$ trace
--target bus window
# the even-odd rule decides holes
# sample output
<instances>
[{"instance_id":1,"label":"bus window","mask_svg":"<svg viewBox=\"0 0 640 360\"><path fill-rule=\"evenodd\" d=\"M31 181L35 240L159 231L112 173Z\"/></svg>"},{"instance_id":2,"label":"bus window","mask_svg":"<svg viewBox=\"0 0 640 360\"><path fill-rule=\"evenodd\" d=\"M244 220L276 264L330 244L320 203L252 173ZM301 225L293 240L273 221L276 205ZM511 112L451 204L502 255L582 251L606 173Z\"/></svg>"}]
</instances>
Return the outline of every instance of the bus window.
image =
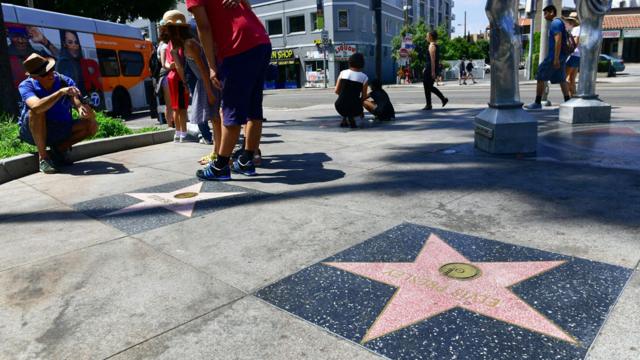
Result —
<instances>
[{"instance_id":1,"label":"bus window","mask_svg":"<svg viewBox=\"0 0 640 360\"><path fill-rule=\"evenodd\" d=\"M98 60L100 66L100 70L103 77L116 77L120 76L120 72L119 67L116 51L107 49L97 49Z\"/></svg>"},{"instance_id":2,"label":"bus window","mask_svg":"<svg viewBox=\"0 0 640 360\"><path fill-rule=\"evenodd\" d=\"M133 77L140 76L143 70L144 66L144 61L143 56L140 52L124 51L119 51L119 56L121 67L122 73L124 76L128 76Z\"/></svg>"}]
</instances>

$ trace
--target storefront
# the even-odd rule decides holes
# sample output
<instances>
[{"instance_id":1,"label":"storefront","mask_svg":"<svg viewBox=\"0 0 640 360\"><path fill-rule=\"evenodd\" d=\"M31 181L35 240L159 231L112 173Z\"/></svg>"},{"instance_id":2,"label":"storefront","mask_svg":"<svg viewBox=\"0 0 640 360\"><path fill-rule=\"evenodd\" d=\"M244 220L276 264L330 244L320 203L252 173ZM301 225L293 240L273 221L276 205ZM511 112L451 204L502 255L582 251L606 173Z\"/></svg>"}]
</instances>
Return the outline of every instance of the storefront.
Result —
<instances>
[{"instance_id":1,"label":"storefront","mask_svg":"<svg viewBox=\"0 0 640 360\"><path fill-rule=\"evenodd\" d=\"M622 59L628 62L640 62L640 28L636 29L625 29L623 32L623 42Z\"/></svg>"},{"instance_id":2,"label":"storefront","mask_svg":"<svg viewBox=\"0 0 640 360\"><path fill-rule=\"evenodd\" d=\"M325 61L324 54L320 51L314 50L312 51L307 51L304 58L305 76L305 88L319 88L325 86ZM326 63L328 66L328 58Z\"/></svg>"},{"instance_id":3,"label":"storefront","mask_svg":"<svg viewBox=\"0 0 640 360\"><path fill-rule=\"evenodd\" d=\"M271 57L271 64L277 66L277 75L275 80L269 81L265 81L265 89L301 88L301 79L300 75L301 71L301 65L299 57L296 56L293 49L282 49L280 50L273 50Z\"/></svg>"},{"instance_id":4,"label":"storefront","mask_svg":"<svg viewBox=\"0 0 640 360\"><path fill-rule=\"evenodd\" d=\"M622 59L626 62L640 62L640 8L622 8L618 9L612 9L611 13L605 16L603 24L603 38L602 53L617 57Z\"/></svg>"},{"instance_id":5,"label":"storefront","mask_svg":"<svg viewBox=\"0 0 640 360\"><path fill-rule=\"evenodd\" d=\"M603 41L601 53L614 56L618 56L619 46L620 46L621 30L604 30L603 33Z\"/></svg>"}]
</instances>

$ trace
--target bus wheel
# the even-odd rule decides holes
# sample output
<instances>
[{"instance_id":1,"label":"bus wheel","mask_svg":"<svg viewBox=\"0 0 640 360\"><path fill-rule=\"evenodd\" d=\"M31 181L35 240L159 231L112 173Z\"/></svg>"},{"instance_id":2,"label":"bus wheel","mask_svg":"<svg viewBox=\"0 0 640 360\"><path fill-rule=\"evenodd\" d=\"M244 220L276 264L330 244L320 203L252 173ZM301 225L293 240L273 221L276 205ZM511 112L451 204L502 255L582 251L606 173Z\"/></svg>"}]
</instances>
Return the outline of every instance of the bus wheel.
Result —
<instances>
[{"instance_id":1,"label":"bus wheel","mask_svg":"<svg viewBox=\"0 0 640 360\"><path fill-rule=\"evenodd\" d=\"M124 119L128 118L131 114L132 111L131 106L131 100L126 90L120 88L115 91L113 95L113 109L114 115L118 116Z\"/></svg>"}]
</instances>

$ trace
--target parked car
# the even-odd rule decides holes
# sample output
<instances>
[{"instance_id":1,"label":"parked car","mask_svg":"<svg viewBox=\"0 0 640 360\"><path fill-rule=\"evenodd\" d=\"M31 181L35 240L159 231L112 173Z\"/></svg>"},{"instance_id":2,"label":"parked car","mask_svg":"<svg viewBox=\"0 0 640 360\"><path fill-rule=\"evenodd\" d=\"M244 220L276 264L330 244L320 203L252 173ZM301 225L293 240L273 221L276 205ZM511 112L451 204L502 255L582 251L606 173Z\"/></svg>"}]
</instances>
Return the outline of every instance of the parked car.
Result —
<instances>
[{"instance_id":1,"label":"parked car","mask_svg":"<svg viewBox=\"0 0 640 360\"><path fill-rule=\"evenodd\" d=\"M485 74L489 74L491 72L491 68L490 64L486 64L485 62L484 69Z\"/></svg>"},{"instance_id":2,"label":"parked car","mask_svg":"<svg viewBox=\"0 0 640 360\"><path fill-rule=\"evenodd\" d=\"M616 72L621 72L625 70L624 60L608 55L604 54L600 54L599 59L600 62L608 61L615 71Z\"/></svg>"}]
</instances>

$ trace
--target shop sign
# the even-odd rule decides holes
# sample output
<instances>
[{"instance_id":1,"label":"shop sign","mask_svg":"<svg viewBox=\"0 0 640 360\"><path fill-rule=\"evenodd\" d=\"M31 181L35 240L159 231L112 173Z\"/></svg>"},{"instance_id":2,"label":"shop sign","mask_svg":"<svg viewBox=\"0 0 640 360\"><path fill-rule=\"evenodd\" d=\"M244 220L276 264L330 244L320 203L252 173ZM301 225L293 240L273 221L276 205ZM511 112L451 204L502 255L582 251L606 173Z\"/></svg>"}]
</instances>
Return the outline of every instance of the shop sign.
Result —
<instances>
[{"instance_id":1,"label":"shop sign","mask_svg":"<svg viewBox=\"0 0 640 360\"><path fill-rule=\"evenodd\" d=\"M341 44L335 47L335 60L348 60L348 58L352 55L357 52L357 49L355 45L351 45Z\"/></svg>"},{"instance_id":2,"label":"shop sign","mask_svg":"<svg viewBox=\"0 0 640 360\"><path fill-rule=\"evenodd\" d=\"M281 50L273 50L271 56L271 62L274 63L285 65L289 64L293 64L295 60L295 56L293 50L291 49L285 49Z\"/></svg>"},{"instance_id":3,"label":"shop sign","mask_svg":"<svg viewBox=\"0 0 640 360\"><path fill-rule=\"evenodd\" d=\"M621 31L619 30L605 30L607 31L603 31L603 38L620 38Z\"/></svg>"},{"instance_id":4,"label":"shop sign","mask_svg":"<svg viewBox=\"0 0 640 360\"><path fill-rule=\"evenodd\" d=\"M318 51L307 51L306 54L306 59L317 60L322 60L324 57L322 52Z\"/></svg>"},{"instance_id":5,"label":"shop sign","mask_svg":"<svg viewBox=\"0 0 640 360\"><path fill-rule=\"evenodd\" d=\"M623 34L624 36L624 38L640 38L640 29L625 29Z\"/></svg>"}]
</instances>

